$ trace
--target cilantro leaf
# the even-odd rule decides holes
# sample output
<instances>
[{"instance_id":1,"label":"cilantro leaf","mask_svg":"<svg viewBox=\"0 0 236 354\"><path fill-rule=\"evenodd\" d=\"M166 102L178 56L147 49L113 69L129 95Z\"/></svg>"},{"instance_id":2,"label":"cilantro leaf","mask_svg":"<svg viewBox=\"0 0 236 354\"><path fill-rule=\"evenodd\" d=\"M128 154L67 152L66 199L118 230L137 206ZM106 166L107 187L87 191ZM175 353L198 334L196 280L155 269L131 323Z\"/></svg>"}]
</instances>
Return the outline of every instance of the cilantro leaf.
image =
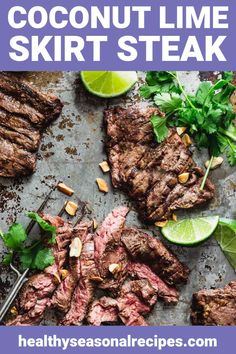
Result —
<instances>
[{"instance_id":1,"label":"cilantro leaf","mask_svg":"<svg viewBox=\"0 0 236 354\"><path fill-rule=\"evenodd\" d=\"M13 252L9 252L11 253L6 254L3 259L2 263L6 266L8 265L8 266L12 263L13 257Z\"/></svg>"},{"instance_id":2,"label":"cilantro leaf","mask_svg":"<svg viewBox=\"0 0 236 354\"><path fill-rule=\"evenodd\" d=\"M42 243L41 242L37 242L30 247L23 249L20 255L19 259L20 257L21 268L24 270L28 268L33 269L37 269L42 270L49 266L53 264L55 260L51 250L48 248L44 247Z\"/></svg>"},{"instance_id":3,"label":"cilantro leaf","mask_svg":"<svg viewBox=\"0 0 236 354\"><path fill-rule=\"evenodd\" d=\"M147 99L151 97L154 94L158 92L160 92L161 88L160 89L160 85L148 86L150 85L144 85L140 87L139 92L140 90L140 95L145 98Z\"/></svg>"},{"instance_id":4,"label":"cilantro leaf","mask_svg":"<svg viewBox=\"0 0 236 354\"><path fill-rule=\"evenodd\" d=\"M229 148L227 151L227 156L229 164L232 166L236 165L236 144L233 144L229 141L228 140Z\"/></svg>"},{"instance_id":5,"label":"cilantro leaf","mask_svg":"<svg viewBox=\"0 0 236 354\"><path fill-rule=\"evenodd\" d=\"M222 78L227 81L229 81L229 82L233 80L234 76L233 72L231 71L224 71L222 75Z\"/></svg>"},{"instance_id":6,"label":"cilantro leaf","mask_svg":"<svg viewBox=\"0 0 236 354\"><path fill-rule=\"evenodd\" d=\"M168 129L166 125L166 120L168 120L164 117L162 117L154 115L151 117L151 121L156 138L157 142L160 143L168 136Z\"/></svg>"},{"instance_id":7,"label":"cilantro leaf","mask_svg":"<svg viewBox=\"0 0 236 354\"><path fill-rule=\"evenodd\" d=\"M176 72L160 71L148 71L146 75L146 82L150 85L152 86L157 84L167 82L171 82L174 80L173 75Z\"/></svg>"},{"instance_id":8,"label":"cilantro leaf","mask_svg":"<svg viewBox=\"0 0 236 354\"><path fill-rule=\"evenodd\" d=\"M3 233L0 234L2 238L4 243L7 248L15 251L21 249L22 246L27 237L27 235L22 225L17 223L15 223L11 225L7 233L3 234Z\"/></svg>"},{"instance_id":9,"label":"cilantro leaf","mask_svg":"<svg viewBox=\"0 0 236 354\"><path fill-rule=\"evenodd\" d=\"M19 260L20 260L21 267L23 271L29 268L32 269L32 265L35 254L30 247L22 250L19 256Z\"/></svg>"},{"instance_id":10,"label":"cilantro leaf","mask_svg":"<svg viewBox=\"0 0 236 354\"><path fill-rule=\"evenodd\" d=\"M182 107L182 100L180 96L178 94L174 93L170 94L171 93L162 93L155 95L154 100L155 104L160 107L161 110L168 114L171 114L176 110Z\"/></svg>"},{"instance_id":11,"label":"cilantro leaf","mask_svg":"<svg viewBox=\"0 0 236 354\"><path fill-rule=\"evenodd\" d=\"M201 105L202 105L205 103L207 96L208 98L210 87L211 89L211 83L206 81L203 81L199 86L197 91L196 94L196 102Z\"/></svg>"},{"instance_id":12,"label":"cilantro leaf","mask_svg":"<svg viewBox=\"0 0 236 354\"><path fill-rule=\"evenodd\" d=\"M35 269L43 270L47 267L53 264L55 260L51 250L47 248L42 248L44 249L39 250L36 255L34 259L32 264L32 268Z\"/></svg>"},{"instance_id":13,"label":"cilantro leaf","mask_svg":"<svg viewBox=\"0 0 236 354\"><path fill-rule=\"evenodd\" d=\"M30 218L35 221L36 221L43 231L50 233L52 236L52 237L48 242L52 244L55 244L56 240L55 235L56 237L56 227L48 223L35 212L28 212L27 215Z\"/></svg>"}]
</instances>

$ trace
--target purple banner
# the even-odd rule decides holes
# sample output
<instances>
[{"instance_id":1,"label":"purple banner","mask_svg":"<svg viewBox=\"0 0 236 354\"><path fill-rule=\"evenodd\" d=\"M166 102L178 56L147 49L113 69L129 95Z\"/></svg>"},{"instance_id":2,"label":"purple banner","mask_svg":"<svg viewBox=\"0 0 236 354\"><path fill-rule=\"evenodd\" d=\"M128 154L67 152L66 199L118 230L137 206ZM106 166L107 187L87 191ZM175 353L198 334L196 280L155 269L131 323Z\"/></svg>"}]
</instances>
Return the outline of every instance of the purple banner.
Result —
<instances>
[{"instance_id":1,"label":"purple banner","mask_svg":"<svg viewBox=\"0 0 236 354\"><path fill-rule=\"evenodd\" d=\"M235 52L236 14L236 0L115 0L68 0L33 0L29 1L17 0L9 0L1 2L0 23L1 44L0 63L0 70L15 70L19 71L38 70L56 71L65 70L210 70L236 70Z\"/></svg>"},{"instance_id":2,"label":"purple banner","mask_svg":"<svg viewBox=\"0 0 236 354\"><path fill-rule=\"evenodd\" d=\"M160 352L164 353L189 354L193 354L197 353L202 354L221 354L225 353L230 354L235 352L234 342L235 338L235 327L140 327L104 326L102 327L12 327L1 327L0 333L1 349L11 354L20 353L35 353L39 354L64 352L69 353L79 352L85 354L95 353L97 354L124 353L142 354Z\"/></svg>"}]
</instances>

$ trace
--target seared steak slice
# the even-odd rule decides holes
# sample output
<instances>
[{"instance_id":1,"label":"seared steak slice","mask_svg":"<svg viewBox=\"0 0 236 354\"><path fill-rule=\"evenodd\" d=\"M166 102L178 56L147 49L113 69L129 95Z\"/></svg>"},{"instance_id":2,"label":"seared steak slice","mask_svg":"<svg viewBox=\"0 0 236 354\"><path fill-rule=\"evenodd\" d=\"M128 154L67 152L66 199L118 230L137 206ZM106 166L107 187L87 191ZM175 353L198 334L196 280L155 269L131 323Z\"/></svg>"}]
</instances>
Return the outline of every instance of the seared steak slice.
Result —
<instances>
[{"instance_id":1,"label":"seared steak slice","mask_svg":"<svg viewBox=\"0 0 236 354\"><path fill-rule=\"evenodd\" d=\"M102 256L109 245L119 244L121 235L126 218L126 216L129 210L125 207L118 207L111 212L105 219L100 227L97 232L94 239L95 245L95 261L99 266Z\"/></svg>"},{"instance_id":2,"label":"seared steak slice","mask_svg":"<svg viewBox=\"0 0 236 354\"><path fill-rule=\"evenodd\" d=\"M138 280L132 280L126 281L122 287L122 293L128 293L132 292L133 293L140 299L145 303L151 307L154 306L157 301L157 295L158 291L152 286L148 280L149 279L142 279Z\"/></svg>"},{"instance_id":3,"label":"seared steak slice","mask_svg":"<svg viewBox=\"0 0 236 354\"><path fill-rule=\"evenodd\" d=\"M47 298L43 298L45 299L37 300L33 308L31 309L27 312L21 315L19 315L14 319L6 323L6 326L32 326L39 325L40 323L43 319L43 315L46 309L50 304L50 300Z\"/></svg>"},{"instance_id":4,"label":"seared steak slice","mask_svg":"<svg viewBox=\"0 0 236 354\"><path fill-rule=\"evenodd\" d=\"M12 326L19 325L17 326L30 325L37 325L42 321L44 312L50 303L50 298L52 294L56 287L53 277L48 274L43 273L39 273L39 274L32 276L23 287L20 293L19 298L19 304L18 308L19 315L15 319L11 320L6 323L7 326Z\"/></svg>"},{"instance_id":5,"label":"seared steak slice","mask_svg":"<svg viewBox=\"0 0 236 354\"><path fill-rule=\"evenodd\" d=\"M103 324L104 323L115 323L119 321L118 313L117 300L109 297L104 296L98 300L95 300L91 306L90 310L87 317L87 321L90 325L99 326Z\"/></svg>"},{"instance_id":6,"label":"seared steak slice","mask_svg":"<svg viewBox=\"0 0 236 354\"><path fill-rule=\"evenodd\" d=\"M83 246L82 252L80 258L81 273L79 282L72 296L71 305L69 310L62 321L61 325L81 325L85 317L88 310L90 304L93 300L95 288L95 285L93 281L94 278L99 276L94 260L94 246L93 235L89 234L85 240Z\"/></svg>"},{"instance_id":7,"label":"seared steak slice","mask_svg":"<svg viewBox=\"0 0 236 354\"><path fill-rule=\"evenodd\" d=\"M115 295L119 290L124 281L127 276L127 267L129 263L128 255L125 249L122 245L118 245L113 247L113 248L108 250L104 253L100 263L100 275L103 281L99 283L99 289L110 290ZM119 267L118 271L113 274L109 271L109 266L115 263Z\"/></svg>"},{"instance_id":8,"label":"seared steak slice","mask_svg":"<svg viewBox=\"0 0 236 354\"><path fill-rule=\"evenodd\" d=\"M80 266L80 259L72 256L69 260L69 268L67 271L68 273L66 277L60 284L54 293L51 301L53 306L59 310L63 312L68 312L70 305L72 296L76 286L79 280L81 271ZM88 234L91 229L91 222L86 222L78 224L73 230L73 234L72 238L79 237L83 241L85 240Z\"/></svg>"},{"instance_id":9,"label":"seared steak slice","mask_svg":"<svg viewBox=\"0 0 236 354\"><path fill-rule=\"evenodd\" d=\"M38 150L41 138L42 131L49 123L60 115L62 108L62 104L58 98L50 94L45 94L40 92L30 85L22 82L11 75L0 72L0 176L7 177L14 177L20 175L28 175L34 173L36 166L36 154Z\"/></svg>"},{"instance_id":10,"label":"seared steak slice","mask_svg":"<svg viewBox=\"0 0 236 354\"><path fill-rule=\"evenodd\" d=\"M120 243L120 239L126 218L126 216L129 210L125 207L118 207L111 212L105 219L95 235L94 239L95 247L95 262L102 278L105 278L105 281L100 284L100 287L104 289L116 290L121 285L123 277L125 277L126 271L126 267L128 263L128 258L127 253L123 246ZM109 271L109 264L119 264L120 270L117 274L116 278L113 277Z\"/></svg>"},{"instance_id":11,"label":"seared steak slice","mask_svg":"<svg viewBox=\"0 0 236 354\"><path fill-rule=\"evenodd\" d=\"M148 280L151 286L157 291L158 295L165 303L169 304L173 304L177 303L179 299L179 295L178 291L174 288L171 287L166 284L154 273L152 271L147 265L140 263L130 263L128 269L129 274L134 278L143 280L144 279Z\"/></svg>"},{"instance_id":12,"label":"seared steak slice","mask_svg":"<svg viewBox=\"0 0 236 354\"><path fill-rule=\"evenodd\" d=\"M155 142L152 126L150 120L151 116L155 114L159 116L163 114L156 108L148 108L144 109L132 108L125 109L120 107L115 107L104 112L105 120L107 124L107 134L108 136L107 147L108 156L111 167L112 182L114 187L123 190L131 197L135 204L140 216L144 221L153 222L169 217L175 210L183 208L190 208L203 203L211 199L214 194L214 187L208 178L204 191L200 190L203 175L203 171L196 166L191 156L191 152L184 144L175 129L171 129L167 138L163 143L159 144ZM190 172L190 178L187 184L180 184L178 180L178 175L184 172Z\"/></svg>"},{"instance_id":13,"label":"seared steak slice","mask_svg":"<svg viewBox=\"0 0 236 354\"><path fill-rule=\"evenodd\" d=\"M147 326L147 324L143 316L144 315L148 314L150 312L151 308L140 301L139 299L135 294L131 293L124 293L117 301L119 312L119 316L123 323L127 326Z\"/></svg>"},{"instance_id":14,"label":"seared steak slice","mask_svg":"<svg viewBox=\"0 0 236 354\"><path fill-rule=\"evenodd\" d=\"M233 281L223 288L211 290L202 290L194 294L193 293L192 304L191 320L193 325L204 325L211 326L215 325L220 326L236 326L236 281Z\"/></svg>"},{"instance_id":15,"label":"seared steak slice","mask_svg":"<svg viewBox=\"0 0 236 354\"><path fill-rule=\"evenodd\" d=\"M154 237L147 234L135 228L131 228L125 227L122 233L121 239L127 250L132 258L139 261L142 261L149 264L152 270L160 276L167 283L171 285L176 284L184 283L187 281L189 273L189 269L178 260L165 246L162 242Z\"/></svg>"}]
</instances>

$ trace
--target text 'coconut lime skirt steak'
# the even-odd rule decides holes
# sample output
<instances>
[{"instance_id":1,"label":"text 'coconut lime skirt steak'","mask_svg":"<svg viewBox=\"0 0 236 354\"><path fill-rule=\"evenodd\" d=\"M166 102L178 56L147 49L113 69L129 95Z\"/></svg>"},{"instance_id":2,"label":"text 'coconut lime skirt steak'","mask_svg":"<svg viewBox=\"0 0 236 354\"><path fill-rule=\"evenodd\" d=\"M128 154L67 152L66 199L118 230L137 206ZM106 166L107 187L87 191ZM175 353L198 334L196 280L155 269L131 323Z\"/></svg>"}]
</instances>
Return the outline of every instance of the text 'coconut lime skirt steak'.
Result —
<instances>
[{"instance_id":1,"label":"text 'coconut lime skirt steak'","mask_svg":"<svg viewBox=\"0 0 236 354\"><path fill-rule=\"evenodd\" d=\"M164 116L158 109L149 107L144 109L134 108L125 109L120 107L105 110L104 115L107 128L107 149L109 161L111 168L112 182L114 187L122 190L128 194L135 203L141 219L148 222L153 222L167 218L176 210L181 209L188 209L204 203L211 199L214 194L214 186L209 179L207 179L204 190L200 190L201 183L204 173L202 169L197 167L191 156L191 152L174 129L170 129L168 138L161 144L156 144L150 118L154 115ZM189 178L184 184L179 182L179 176L184 173L189 173Z\"/></svg>"},{"instance_id":2,"label":"text 'coconut lime skirt steak'","mask_svg":"<svg viewBox=\"0 0 236 354\"><path fill-rule=\"evenodd\" d=\"M0 176L7 177L13 177L21 175L28 175L33 173L36 168L37 153L39 146L43 129L50 123L60 115L63 105L57 97L51 94L42 93L32 86L23 82L12 76L5 73L0 72Z\"/></svg>"}]
</instances>

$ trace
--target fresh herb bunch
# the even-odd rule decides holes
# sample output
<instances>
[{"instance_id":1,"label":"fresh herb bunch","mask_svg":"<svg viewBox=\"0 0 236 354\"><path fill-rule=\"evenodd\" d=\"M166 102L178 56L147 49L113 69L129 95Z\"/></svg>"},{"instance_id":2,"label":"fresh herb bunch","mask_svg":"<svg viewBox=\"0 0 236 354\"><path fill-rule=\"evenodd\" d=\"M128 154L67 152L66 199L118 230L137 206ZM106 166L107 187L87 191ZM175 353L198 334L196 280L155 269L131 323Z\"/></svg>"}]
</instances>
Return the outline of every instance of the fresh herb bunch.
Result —
<instances>
[{"instance_id":1,"label":"fresh herb bunch","mask_svg":"<svg viewBox=\"0 0 236 354\"><path fill-rule=\"evenodd\" d=\"M48 266L54 264L54 257L51 250L45 246L41 239L36 241L27 247L25 244L28 236L25 230L22 225L18 223L15 223L10 226L9 230L5 233L0 232L0 236L2 239L9 253L4 257L3 262L4 265L9 265L13 260L13 256L18 256L22 270L29 268L43 270ZM56 236L56 227L49 224L44 220L35 212L28 212L27 215L28 217L37 222L41 229L50 236L47 240L47 244L56 244L55 234Z\"/></svg>"},{"instance_id":2,"label":"fresh herb bunch","mask_svg":"<svg viewBox=\"0 0 236 354\"><path fill-rule=\"evenodd\" d=\"M158 71L147 72L146 79L147 84L140 87L140 95L147 99L152 98L157 106L166 114L165 118L153 116L151 120L156 138L158 142L162 142L167 136L168 132L168 128L173 126L186 127L189 133L193 138L198 148L208 148L210 156L219 156L222 152L226 151L229 164L233 167L236 163L236 128L233 122L236 116L230 101L230 97L236 89L234 85L229 82L234 78L231 72L225 72L222 78L216 81L214 85L209 82L201 82L195 95L188 94L181 83L177 72L163 71L159 72Z\"/></svg>"}]
</instances>

